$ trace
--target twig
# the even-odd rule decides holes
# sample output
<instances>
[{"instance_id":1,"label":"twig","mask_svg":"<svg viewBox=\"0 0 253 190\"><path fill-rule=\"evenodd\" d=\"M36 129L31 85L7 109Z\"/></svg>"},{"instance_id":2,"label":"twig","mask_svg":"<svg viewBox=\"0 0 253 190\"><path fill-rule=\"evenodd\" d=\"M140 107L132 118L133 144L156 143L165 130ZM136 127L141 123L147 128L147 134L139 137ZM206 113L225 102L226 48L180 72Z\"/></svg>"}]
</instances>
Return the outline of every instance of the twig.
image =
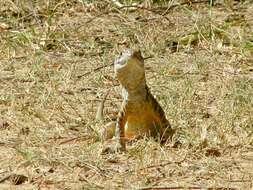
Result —
<instances>
[{"instance_id":1,"label":"twig","mask_svg":"<svg viewBox=\"0 0 253 190\"><path fill-rule=\"evenodd\" d=\"M85 73L77 76L78 80L79 79L92 73L100 70L107 67L112 66L113 66L114 63L109 63L111 64L104 65L96 68L91 71Z\"/></svg>"},{"instance_id":2,"label":"twig","mask_svg":"<svg viewBox=\"0 0 253 190\"><path fill-rule=\"evenodd\" d=\"M106 65L100 66L96 68L91 71L89 71L83 74L77 76L78 80L79 79L90 74L94 72L96 72L104 68L109 67L114 65L114 63L111 63ZM144 60L151 58L153 58L153 56L147 56L149 57L145 57Z\"/></svg>"},{"instance_id":3,"label":"twig","mask_svg":"<svg viewBox=\"0 0 253 190\"><path fill-rule=\"evenodd\" d=\"M109 177L105 172L104 170L97 166L95 166L89 163L85 162L77 162L77 166L80 167L84 167L88 168L93 171L95 172L99 175L105 177Z\"/></svg>"},{"instance_id":4,"label":"twig","mask_svg":"<svg viewBox=\"0 0 253 190\"><path fill-rule=\"evenodd\" d=\"M201 0L199 1L188 1L181 3L173 5L172 5L169 7L167 9L162 15L163 16L167 15L169 12L171 10L179 6L188 5L202 3L209 3L210 0Z\"/></svg>"},{"instance_id":5,"label":"twig","mask_svg":"<svg viewBox=\"0 0 253 190\"><path fill-rule=\"evenodd\" d=\"M96 118L96 120L103 120L104 116L103 113L105 101L106 101L107 97L108 96L111 89L107 90L107 91L105 95L99 105L97 109Z\"/></svg>"},{"instance_id":6,"label":"twig","mask_svg":"<svg viewBox=\"0 0 253 190\"><path fill-rule=\"evenodd\" d=\"M83 181L84 181L88 183L92 186L94 186L95 184L96 188L97 189L106 189L102 186L97 184L98 183L92 182L86 177L80 174L79 175L81 179L78 180Z\"/></svg>"},{"instance_id":7,"label":"twig","mask_svg":"<svg viewBox=\"0 0 253 190\"><path fill-rule=\"evenodd\" d=\"M166 162L164 163L153 165L152 165L138 169L140 170L151 169L149 168L163 167L170 164L180 164L186 160L186 155L182 160L173 162L171 161Z\"/></svg>"},{"instance_id":8,"label":"twig","mask_svg":"<svg viewBox=\"0 0 253 190\"><path fill-rule=\"evenodd\" d=\"M200 190L203 188L199 187L189 187L187 188L182 186L180 187L181 186L177 187L174 186L170 187L149 187L138 189L141 190L180 190L184 189L195 190Z\"/></svg>"},{"instance_id":9,"label":"twig","mask_svg":"<svg viewBox=\"0 0 253 190\"><path fill-rule=\"evenodd\" d=\"M0 59L1 60L6 61L10 61L14 59L22 59L28 57L28 55L20 55L22 56L17 56L6 58L1 59L3 58Z\"/></svg>"},{"instance_id":10,"label":"twig","mask_svg":"<svg viewBox=\"0 0 253 190\"><path fill-rule=\"evenodd\" d=\"M177 187L173 186L171 187L151 187L141 188L138 190L180 190L184 189L193 190L205 190L203 189L208 190L238 190L235 188L219 187L212 187L208 188L198 187L197 186L193 187L189 186L190 187L184 186L179 186Z\"/></svg>"},{"instance_id":11,"label":"twig","mask_svg":"<svg viewBox=\"0 0 253 190\"><path fill-rule=\"evenodd\" d=\"M202 0L198 1L188 1L178 4L172 5L169 7L160 7L151 9L140 5L126 5L118 7L117 10L120 10L130 8L135 8L137 9L149 11L159 15L164 16L168 14L170 10L171 10L179 6L195 4L200 3L209 3L209 0ZM115 9L111 9L111 10L106 11L99 14L85 22L86 24L91 22L97 18L110 13ZM167 10L163 13L162 14L157 11L157 10L165 9L166 9ZM78 29L83 26L82 24Z\"/></svg>"},{"instance_id":12,"label":"twig","mask_svg":"<svg viewBox=\"0 0 253 190\"><path fill-rule=\"evenodd\" d=\"M142 6L136 5L124 5L126 6L119 7L115 10L120 10L130 8L134 8L138 9L145 10L153 12L153 10L151 9L146 8ZM113 9L103 12L99 14L85 22L86 24L91 22L97 18L102 16L103 15L109 14L109 13L113 12L114 8ZM82 25L78 28L79 29Z\"/></svg>"},{"instance_id":13,"label":"twig","mask_svg":"<svg viewBox=\"0 0 253 190\"><path fill-rule=\"evenodd\" d=\"M85 137L87 136L75 136L77 137L73 137L63 141L59 143L60 145L68 143L72 141L74 141L80 139L84 137ZM88 139L89 138L87 138L87 139Z\"/></svg>"},{"instance_id":14,"label":"twig","mask_svg":"<svg viewBox=\"0 0 253 190\"><path fill-rule=\"evenodd\" d=\"M6 176L1 178L0 180L0 184L1 183L7 180L11 177L11 174L10 174L6 175Z\"/></svg>"}]
</instances>

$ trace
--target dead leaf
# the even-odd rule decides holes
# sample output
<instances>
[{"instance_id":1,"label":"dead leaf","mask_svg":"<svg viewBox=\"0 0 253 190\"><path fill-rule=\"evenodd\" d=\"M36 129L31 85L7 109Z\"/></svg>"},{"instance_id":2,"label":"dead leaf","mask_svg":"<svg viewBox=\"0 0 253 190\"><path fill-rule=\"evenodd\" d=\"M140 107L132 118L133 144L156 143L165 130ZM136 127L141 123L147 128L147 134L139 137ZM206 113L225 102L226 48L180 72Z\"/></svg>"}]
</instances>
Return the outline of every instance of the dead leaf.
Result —
<instances>
[{"instance_id":1,"label":"dead leaf","mask_svg":"<svg viewBox=\"0 0 253 190\"><path fill-rule=\"evenodd\" d=\"M28 177L24 175L20 174L8 174L10 175L3 177L4 178L0 179L0 183L3 182L8 181L6 180L10 181L10 183L14 185L18 185L22 184L27 181L28 181Z\"/></svg>"},{"instance_id":2,"label":"dead leaf","mask_svg":"<svg viewBox=\"0 0 253 190\"><path fill-rule=\"evenodd\" d=\"M0 119L0 130L2 130L6 129L10 126L8 122Z\"/></svg>"},{"instance_id":3,"label":"dead leaf","mask_svg":"<svg viewBox=\"0 0 253 190\"><path fill-rule=\"evenodd\" d=\"M221 156L221 152L217 149L213 148L210 148L206 150L205 155L206 156L211 156L220 157Z\"/></svg>"}]
</instances>

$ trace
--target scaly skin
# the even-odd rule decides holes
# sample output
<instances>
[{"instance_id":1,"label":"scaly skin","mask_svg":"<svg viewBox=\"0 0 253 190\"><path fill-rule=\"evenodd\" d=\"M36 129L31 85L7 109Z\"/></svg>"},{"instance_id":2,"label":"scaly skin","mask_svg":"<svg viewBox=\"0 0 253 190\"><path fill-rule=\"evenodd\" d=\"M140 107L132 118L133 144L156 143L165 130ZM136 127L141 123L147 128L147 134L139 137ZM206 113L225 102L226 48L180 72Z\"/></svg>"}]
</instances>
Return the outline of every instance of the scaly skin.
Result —
<instances>
[{"instance_id":1,"label":"scaly skin","mask_svg":"<svg viewBox=\"0 0 253 190\"><path fill-rule=\"evenodd\" d=\"M120 83L122 88L122 92L123 102L119 113L116 122L112 122L107 125L103 133L103 138L106 140L112 138L115 133L116 141L116 145L112 148L105 150L111 152L124 151L126 148L126 141L134 139L145 136L157 137L162 140L166 140L172 136L174 132L171 127L169 121L167 120L164 112L160 105L150 92L146 82L144 64L144 60L142 56L140 51L128 50L121 54L116 60L114 64L114 68L116 76Z\"/></svg>"}]
</instances>

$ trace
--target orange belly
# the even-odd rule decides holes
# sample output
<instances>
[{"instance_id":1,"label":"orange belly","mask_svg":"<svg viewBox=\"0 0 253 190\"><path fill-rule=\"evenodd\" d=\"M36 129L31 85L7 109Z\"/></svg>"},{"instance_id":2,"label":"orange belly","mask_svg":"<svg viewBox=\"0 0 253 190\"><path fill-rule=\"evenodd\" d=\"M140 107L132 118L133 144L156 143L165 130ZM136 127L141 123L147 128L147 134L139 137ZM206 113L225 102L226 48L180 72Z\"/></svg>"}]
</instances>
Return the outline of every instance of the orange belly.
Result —
<instances>
[{"instance_id":1,"label":"orange belly","mask_svg":"<svg viewBox=\"0 0 253 190\"><path fill-rule=\"evenodd\" d=\"M146 110L146 109L142 111L144 112L138 112L128 115L126 124L125 125L125 137L128 139L134 139L139 137L148 136L157 136L157 134L161 132L161 122L159 116L151 110L149 109Z\"/></svg>"}]
</instances>

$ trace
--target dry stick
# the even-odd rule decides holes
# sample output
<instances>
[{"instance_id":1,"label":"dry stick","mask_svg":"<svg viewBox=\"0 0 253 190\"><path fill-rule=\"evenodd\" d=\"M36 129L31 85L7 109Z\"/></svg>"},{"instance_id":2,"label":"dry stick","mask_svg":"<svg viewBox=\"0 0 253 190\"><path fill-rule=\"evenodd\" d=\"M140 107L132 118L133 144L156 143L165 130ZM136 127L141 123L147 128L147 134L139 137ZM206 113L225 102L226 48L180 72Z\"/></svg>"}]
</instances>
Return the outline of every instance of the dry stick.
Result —
<instances>
[{"instance_id":1,"label":"dry stick","mask_svg":"<svg viewBox=\"0 0 253 190\"><path fill-rule=\"evenodd\" d=\"M12 184L17 185L21 184L22 183L23 183L28 180L28 177L23 175L17 174L8 174L8 175L0 179L0 183L7 181L5 180L10 180Z\"/></svg>"},{"instance_id":2,"label":"dry stick","mask_svg":"<svg viewBox=\"0 0 253 190\"><path fill-rule=\"evenodd\" d=\"M153 12L152 10L141 6L135 5L125 5L127 6L123 6L116 9L119 10L129 8L133 8L145 10ZM112 9L107 11L106 11L99 14L92 18L87 21L86 20L86 24L91 22L97 18L103 16L101 15L105 15L110 13L114 10ZM78 28L79 29L81 26Z\"/></svg>"},{"instance_id":3,"label":"dry stick","mask_svg":"<svg viewBox=\"0 0 253 190\"><path fill-rule=\"evenodd\" d=\"M88 183L90 184L88 185L93 185L94 186L95 185L97 189L106 189L102 186L97 184L98 183L92 182L86 177L80 174L78 175L82 178L78 180L80 181L84 181Z\"/></svg>"},{"instance_id":4,"label":"dry stick","mask_svg":"<svg viewBox=\"0 0 253 190\"><path fill-rule=\"evenodd\" d=\"M82 162L80 163L84 165L82 166L80 164L80 167L85 167L84 166L94 171L101 176L106 177L110 177L106 174L105 174L104 170L97 166L95 166L86 162Z\"/></svg>"},{"instance_id":5,"label":"dry stick","mask_svg":"<svg viewBox=\"0 0 253 190\"><path fill-rule=\"evenodd\" d=\"M162 15L162 16L166 16L164 15L168 14L169 11L179 6L188 5L202 3L209 3L210 0L202 0L200 1L188 1L178 4L172 5L169 7L167 9Z\"/></svg>"},{"instance_id":6,"label":"dry stick","mask_svg":"<svg viewBox=\"0 0 253 190\"><path fill-rule=\"evenodd\" d=\"M152 9L147 8L139 5L128 5L116 8L118 9L116 10L119 10L129 8L134 8L142 10L144 10L148 11L153 12L162 16L164 16L171 10L179 6L195 4L200 3L206 3L210 1L208 0L202 0L200 1L184 2L179 4L171 5L170 7L160 7ZM86 24L91 22L97 18L110 13L114 10L112 9L107 11L106 11L99 14L92 18L87 21L86 20ZM165 9L163 8L167 8L166 9L165 13L160 14L160 13L154 11L161 9ZM79 29L79 28L83 26L81 24L81 26L77 28Z\"/></svg>"},{"instance_id":7,"label":"dry stick","mask_svg":"<svg viewBox=\"0 0 253 190\"><path fill-rule=\"evenodd\" d=\"M6 175L6 176L1 178L0 181L0 183L4 182L10 178L12 174L10 174Z\"/></svg>"},{"instance_id":8,"label":"dry stick","mask_svg":"<svg viewBox=\"0 0 253 190\"><path fill-rule=\"evenodd\" d=\"M180 190L184 189L193 190L205 190L203 189L210 190L237 190L237 188L233 188L221 187L212 187L208 188L198 187L197 186L193 187L189 186L191 187L180 186L176 187L175 186L173 187L152 187L142 188L138 190Z\"/></svg>"},{"instance_id":9,"label":"dry stick","mask_svg":"<svg viewBox=\"0 0 253 190\"><path fill-rule=\"evenodd\" d=\"M101 66L96 68L91 71L85 73L81 75L78 75L77 77L78 79L88 75L92 73L100 70L106 67L113 66L114 63L112 63L110 64Z\"/></svg>"},{"instance_id":10,"label":"dry stick","mask_svg":"<svg viewBox=\"0 0 253 190\"><path fill-rule=\"evenodd\" d=\"M83 137L84 137L88 138L85 136L75 136L77 137L73 137L69 139L63 141L59 143L60 145L68 143L72 141L77 140Z\"/></svg>"},{"instance_id":11,"label":"dry stick","mask_svg":"<svg viewBox=\"0 0 253 190\"><path fill-rule=\"evenodd\" d=\"M105 101L106 101L107 97L108 96L111 89L109 89L106 93L99 105L97 111L96 116L96 120L103 120L104 116L103 113Z\"/></svg>"},{"instance_id":12,"label":"dry stick","mask_svg":"<svg viewBox=\"0 0 253 190\"><path fill-rule=\"evenodd\" d=\"M115 63L111 63L106 65L100 66L96 68L91 71L89 71L83 74L77 76L78 80L79 79L90 74L94 72L96 72L102 69L107 67L115 65L113 64ZM153 58L153 56L147 56L149 57L145 57L144 60L151 58Z\"/></svg>"},{"instance_id":13,"label":"dry stick","mask_svg":"<svg viewBox=\"0 0 253 190\"><path fill-rule=\"evenodd\" d=\"M182 186L180 187L171 186L173 187L149 187L138 189L141 190L180 190L184 189L193 190L200 190L204 188L199 187L189 187L187 188Z\"/></svg>"},{"instance_id":14,"label":"dry stick","mask_svg":"<svg viewBox=\"0 0 253 190\"><path fill-rule=\"evenodd\" d=\"M173 162L171 161L169 161L167 162L154 165L152 165L138 169L141 171L142 170L154 168L159 167L165 167L166 165L175 164L181 164L182 163L186 160L187 154L182 160Z\"/></svg>"}]
</instances>

